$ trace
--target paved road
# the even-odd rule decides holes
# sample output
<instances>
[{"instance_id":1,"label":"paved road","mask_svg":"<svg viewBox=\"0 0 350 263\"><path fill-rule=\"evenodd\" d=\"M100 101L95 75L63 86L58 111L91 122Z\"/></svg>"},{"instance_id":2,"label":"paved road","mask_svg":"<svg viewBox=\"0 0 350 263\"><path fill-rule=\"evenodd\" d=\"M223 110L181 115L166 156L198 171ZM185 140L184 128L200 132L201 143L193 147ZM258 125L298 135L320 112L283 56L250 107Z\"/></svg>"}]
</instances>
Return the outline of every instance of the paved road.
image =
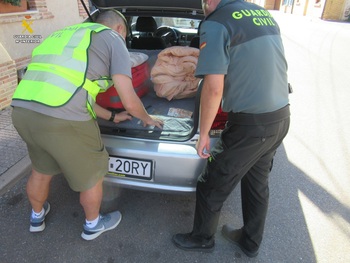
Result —
<instances>
[{"instance_id":1,"label":"paved road","mask_svg":"<svg viewBox=\"0 0 350 263\"><path fill-rule=\"evenodd\" d=\"M309 242L317 262L350 262L350 151L350 88L350 23L327 22L316 19L283 17L279 15L278 19L284 36L286 53L289 64L289 76L294 88L294 93L291 97L292 113L292 126L284 145L291 170L287 169L289 176L289 191L294 191L296 204L302 211L303 223L310 238Z\"/></svg>"},{"instance_id":2,"label":"paved road","mask_svg":"<svg viewBox=\"0 0 350 263\"><path fill-rule=\"evenodd\" d=\"M47 229L42 233L31 235L28 231L29 205L25 195L25 177L0 199L0 262L146 262L267 262L350 262L350 196L349 192L350 180L350 132L350 107L348 101L350 97L350 24L320 21L276 13L276 17L282 30L289 67L289 76L295 92L291 95L292 115L292 125L288 136L276 155L275 165L271 177L271 199L264 240L258 258L251 260L243 255L217 233L216 249L212 254L185 252L174 248L170 240L173 233L189 231L193 221L194 195L170 195L141 192L123 189L106 188L102 210L107 211L119 208L123 215L123 220L118 228L105 234L92 242L83 241L79 236L82 228L83 212L79 204L78 194L71 191L62 177L56 177L52 183L52 190L49 199L53 208L47 218ZM224 206L219 224L231 223L237 226L241 224L241 215L239 189L232 193Z\"/></svg>"}]
</instances>

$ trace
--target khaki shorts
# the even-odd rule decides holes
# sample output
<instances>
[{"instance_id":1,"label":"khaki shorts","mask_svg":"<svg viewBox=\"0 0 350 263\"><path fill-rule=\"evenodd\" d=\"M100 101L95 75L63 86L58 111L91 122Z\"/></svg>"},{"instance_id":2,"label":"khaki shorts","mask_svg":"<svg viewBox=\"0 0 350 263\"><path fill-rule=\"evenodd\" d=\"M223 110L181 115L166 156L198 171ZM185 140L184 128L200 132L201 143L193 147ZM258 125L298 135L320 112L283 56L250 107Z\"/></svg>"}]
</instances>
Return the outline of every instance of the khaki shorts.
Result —
<instances>
[{"instance_id":1,"label":"khaki shorts","mask_svg":"<svg viewBox=\"0 0 350 263\"><path fill-rule=\"evenodd\" d=\"M63 173L72 190L82 192L89 189L95 185L99 180L105 176L108 170L108 154L102 142L99 128L95 120L83 121L71 121L55 118L22 108L18 107L14 107L12 115L13 124L22 138L26 143L28 148L28 152L34 169L42 174L53 175Z\"/></svg>"}]
</instances>

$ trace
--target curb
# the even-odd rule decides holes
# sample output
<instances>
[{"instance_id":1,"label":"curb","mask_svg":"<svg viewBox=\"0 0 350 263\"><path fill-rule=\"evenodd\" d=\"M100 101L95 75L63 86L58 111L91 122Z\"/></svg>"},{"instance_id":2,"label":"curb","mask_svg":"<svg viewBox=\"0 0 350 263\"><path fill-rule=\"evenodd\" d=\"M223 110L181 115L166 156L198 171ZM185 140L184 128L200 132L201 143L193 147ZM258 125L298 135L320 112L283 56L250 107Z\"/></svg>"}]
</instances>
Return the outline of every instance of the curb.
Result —
<instances>
[{"instance_id":1,"label":"curb","mask_svg":"<svg viewBox=\"0 0 350 263\"><path fill-rule=\"evenodd\" d=\"M31 169L31 163L30 159L28 155L27 155L23 158L3 174L1 175L0 180L0 196L4 194L6 192L12 187L21 179L23 178L30 173Z\"/></svg>"}]
</instances>

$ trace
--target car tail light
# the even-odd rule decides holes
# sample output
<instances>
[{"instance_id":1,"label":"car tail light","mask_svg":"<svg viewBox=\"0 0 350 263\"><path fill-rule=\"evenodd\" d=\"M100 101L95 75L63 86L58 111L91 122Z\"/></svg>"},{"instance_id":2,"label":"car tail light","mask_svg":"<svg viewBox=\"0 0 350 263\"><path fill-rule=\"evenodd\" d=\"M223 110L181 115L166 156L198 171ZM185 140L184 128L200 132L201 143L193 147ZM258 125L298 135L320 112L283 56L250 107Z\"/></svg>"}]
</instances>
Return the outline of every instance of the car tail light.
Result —
<instances>
[{"instance_id":1,"label":"car tail light","mask_svg":"<svg viewBox=\"0 0 350 263\"><path fill-rule=\"evenodd\" d=\"M210 135L214 136L215 135L219 135L224 128L228 118L228 113L222 111L221 107L220 107L212 125L210 133Z\"/></svg>"}]
</instances>

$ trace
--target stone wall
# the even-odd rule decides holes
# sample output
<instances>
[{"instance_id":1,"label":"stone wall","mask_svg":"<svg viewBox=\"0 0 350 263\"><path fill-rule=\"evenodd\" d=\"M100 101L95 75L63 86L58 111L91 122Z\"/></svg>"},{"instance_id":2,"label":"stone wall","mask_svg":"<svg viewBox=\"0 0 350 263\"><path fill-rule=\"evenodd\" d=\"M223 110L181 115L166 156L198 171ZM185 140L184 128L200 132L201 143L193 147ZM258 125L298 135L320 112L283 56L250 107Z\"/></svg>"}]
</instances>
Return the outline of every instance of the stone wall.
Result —
<instances>
[{"instance_id":1,"label":"stone wall","mask_svg":"<svg viewBox=\"0 0 350 263\"><path fill-rule=\"evenodd\" d=\"M18 82L17 77L17 72L16 65L15 61L11 59L11 58L3 46L0 43L0 110L10 105L12 96Z\"/></svg>"}]
</instances>

